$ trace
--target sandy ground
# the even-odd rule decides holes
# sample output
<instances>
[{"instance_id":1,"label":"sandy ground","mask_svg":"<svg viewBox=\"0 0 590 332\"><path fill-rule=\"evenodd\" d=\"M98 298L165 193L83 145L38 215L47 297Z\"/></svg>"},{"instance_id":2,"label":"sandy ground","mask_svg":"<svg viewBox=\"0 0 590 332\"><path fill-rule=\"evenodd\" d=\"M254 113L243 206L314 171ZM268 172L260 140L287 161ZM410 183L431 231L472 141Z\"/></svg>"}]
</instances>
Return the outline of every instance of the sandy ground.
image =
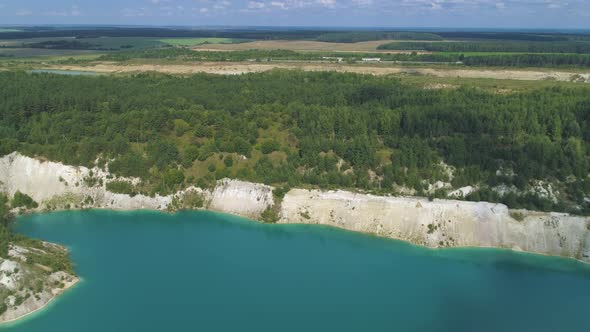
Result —
<instances>
[{"instance_id":1,"label":"sandy ground","mask_svg":"<svg viewBox=\"0 0 590 332\"><path fill-rule=\"evenodd\" d=\"M250 50L254 49L263 50L273 50L278 49L298 51L323 51L346 52L362 52L397 53L410 53L410 51L377 50L378 45L379 46L393 41L390 40L371 41L352 43L333 43L314 41L296 41L275 40L271 41L255 41L246 43L230 44L207 44L194 47L195 50L210 51L219 51ZM431 52L418 52L422 54Z\"/></svg>"},{"instance_id":2,"label":"sandy ground","mask_svg":"<svg viewBox=\"0 0 590 332\"><path fill-rule=\"evenodd\" d=\"M346 72L379 75L399 74L418 75L429 75L438 77L483 78L517 80L544 80L590 82L590 71L578 74L562 71L526 70L505 70L471 69L421 68L415 68L386 65L353 65L330 63L253 63L241 62L235 63L203 62L195 63L163 65L155 64L123 64L103 62L88 66L65 65L55 66L50 69L92 71L103 73L126 73L149 72L159 72L171 74L186 74L205 73L229 75L234 75L247 73L262 72L274 69L296 69L308 71L327 71Z\"/></svg>"}]
</instances>

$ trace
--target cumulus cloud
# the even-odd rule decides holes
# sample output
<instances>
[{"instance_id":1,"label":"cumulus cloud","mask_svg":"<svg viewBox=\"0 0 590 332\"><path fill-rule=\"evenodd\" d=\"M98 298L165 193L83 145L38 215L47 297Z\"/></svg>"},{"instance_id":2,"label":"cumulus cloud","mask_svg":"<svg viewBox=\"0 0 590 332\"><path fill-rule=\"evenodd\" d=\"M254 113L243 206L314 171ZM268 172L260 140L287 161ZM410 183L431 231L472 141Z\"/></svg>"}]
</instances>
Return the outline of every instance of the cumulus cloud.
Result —
<instances>
[{"instance_id":1,"label":"cumulus cloud","mask_svg":"<svg viewBox=\"0 0 590 332\"><path fill-rule=\"evenodd\" d=\"M262 9L266 7L266 4L262 2L256 1L249 1L247 7L249 9Z\"/></svg>"},{"instance_id":2,"label":"cumulus cloud","mask_svg":"<svg viewBox=\"0 0 590 332\"><path fill-rule=\"evenodd\" d=\"M29 16L33 14L33 12L29 9L19 9L15 14L15 15L20 16Z\"/></svg>"},{"instance_id":3,"label":"cumulus cloud","mask_svg":"<svg viewBox=\"0 0 590 332\"><path fill-rule=\"evenodd\" d=\"M272 7L276 7L282 9L288 9L288 6L286 2L276 1L271 1L270 4Z\"/></svg>"},{"instance_id":4,"label":"cumulus cloud","mask_svg":"<svg viewBox=\"0 0 590 332\"><path fill-rule=\"evenodd\" d=\"M108 23L124 17L174 17L161 20L143 20L147 24L194 23L185 18L196 16L218 17L214 24L245 24L318 25L360 25L407 26L419 25L428 20L429 24L445 26L483 26L502 26L511 27L518 26L527 27L528 22L535 22L534 27L566 26L575 24L579 27L590 28L590 22L580 19L590 17L590 0L104 0L93 2L85 2L78 0L0 0L0 22L23 22L32 20L19 18L23 16L39 17L48 16L95 18L94 22ZM38 5L23 5L34 2ZM70 5L76 2L79 7ZM68 21L59 19L64 23Z\"/></svg>"},{"instance_id":5,"label":"cumulus cloud","mask_svg":"<svg viewBox=\"0 0 590 332\"><path fill-rule=\"evenodd\" d=\"M316 0L318 4L319 4L324 7L330 8L334 8L336 5L336 0Z\"/></svg>"}]
</instances>

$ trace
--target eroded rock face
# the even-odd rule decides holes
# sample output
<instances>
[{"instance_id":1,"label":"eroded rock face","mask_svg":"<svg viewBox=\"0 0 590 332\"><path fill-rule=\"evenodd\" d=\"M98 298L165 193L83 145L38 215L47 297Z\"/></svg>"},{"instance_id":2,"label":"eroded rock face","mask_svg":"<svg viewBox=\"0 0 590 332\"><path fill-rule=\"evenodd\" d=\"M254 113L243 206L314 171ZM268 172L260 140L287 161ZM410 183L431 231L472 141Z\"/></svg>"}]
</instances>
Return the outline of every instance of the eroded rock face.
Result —
<instances>
[{"instance_id":1,"label":"eroded rock face","mask_svg":"<svg viewBox=\"0 0 590 332\"><path fill-rule=\"evenodd\" d=\"M491 203L444 200L429 201L421 198L397 197L384 197L340 191L326 191L293 189L286 194L279 209L280 223L299 223L322 224L399 239L430 247L449 247L468 246L508 248L543 254L571 257L590 262L590 218L557 213L545 213L525 211L517 211L518 217L504 205ZM103 185L88 187L84 180L91 170L52 162L44 162L15 153L0 158L0 190L13 194L18 190L30 196L40 203L39 211L50 205L53 209L63 209L65 202L75 208L90 197L92 202L83 206L89 208L130 209L146 209L165 210L184 206L179 203L185 196L197 194L202 198L202 208L258 219L265 210L275 205L271 186L229 179L219 180L215 188L208 190L192 187L172 195L150 197L139 195L132 197L107 191L104 185L110 174L98 169L92 169L93 176L103 180Z\"/></svg>"},{"instance_id":2,"label":"eroded rock face","mask_svg":"<svg viewBox=\"0 0 590 332\"><path fill-rule=\"evenodd\" d=\"M199 188L192 187L174 194L165 196L156 195L152 197L141 195L132 196L109 192L106 188L106 183L114 178L108 173L98 168L90 169L83 167L70 166L59 163L38 160L15 152L0 158L0 191L13 195L17 190L30 196L40 205L38 210L42 211L48 208L53 209L102 208L128 210L140 209L161 210L175 209L174 201L182 201L185 195L197 193L202 196L204 207L212 210L229 213L251 218L257 219L264 210L274 204L271 187L265 185L227 179L220 180L214 190L203 190ZM89 186L85 180L89 177L95 178L94 186ZM138 182L133 178L117 178L131 182Z\"/></svg>"},{"instance_id":3,"label":"eroded rock face","mask_svg":"<svg viewBox=\"0 0 590 332\"><path fill-rule=\"evenodd\" d=\"M273 188L269 186L236 180L225 179L218 182L210 197L209 209L239 215L256 219L268 208L274 205L273 195L272 192Z\"/></svg>"},{"instance_id":4,"label":"eroded rock face","mask_svg":"<svg viewBox=\"0 0 590 332\"><path fill-rule=\"evenodd\" d=\"M351 230L378 234L382 236L404 240L430 247L454 247L467 246L508 248L543 254L571 257L590 262L590 232L587 228L589 218L557 213L544 213L525 211L518 212L522 217L521 221L514 219L505 205L492 203L445 200L430 201L426 199L401 197L383 197L340 191L323 192L294 189L285 195L281 211L281 223L302 223L330 225Z\"/></svg>"}]
</instances>

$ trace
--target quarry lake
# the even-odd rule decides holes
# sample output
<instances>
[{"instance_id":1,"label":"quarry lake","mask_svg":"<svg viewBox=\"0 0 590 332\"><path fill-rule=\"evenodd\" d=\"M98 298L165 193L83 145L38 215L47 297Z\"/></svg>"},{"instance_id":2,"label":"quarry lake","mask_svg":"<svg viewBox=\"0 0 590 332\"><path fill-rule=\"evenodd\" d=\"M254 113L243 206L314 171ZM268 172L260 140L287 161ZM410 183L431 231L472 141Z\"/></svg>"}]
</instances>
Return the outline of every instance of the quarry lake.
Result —
<instances>
[{"instance_id":1,"label":"quarry lake","mask_svg":"<svg viewBox=\"0 0 590 332\"><path fill-rule=\"evenodd\" d=\"M70 249L75 268L82 281L44 309L15 323L0 326L1 331L51 332L64 331L434 331L583 331L589 329L588 310L590 303L590 266L571 260L490 249L459 249L431 250L396 241L319 226L291 225L266 225L231 216L207 212L185 212L174 214L142 211L126 212L91 210L21 216L16 220L15 231L28 236L66 245Z\"/></svg>"}]
</instances>

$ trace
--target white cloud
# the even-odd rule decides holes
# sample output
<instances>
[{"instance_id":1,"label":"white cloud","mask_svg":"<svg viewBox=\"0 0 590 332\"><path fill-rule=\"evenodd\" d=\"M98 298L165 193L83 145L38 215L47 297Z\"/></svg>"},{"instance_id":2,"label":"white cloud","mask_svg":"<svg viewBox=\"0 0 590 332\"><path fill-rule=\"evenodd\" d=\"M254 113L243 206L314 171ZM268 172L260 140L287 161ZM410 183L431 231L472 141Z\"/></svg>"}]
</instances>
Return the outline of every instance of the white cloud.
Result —
<instances>
[{"instance_id":1,"label":"white cloud","mask_svg":"<svg viewBox=\"0 0 590 332\"><path fill-rule=\"evenodd\" d=\"M218 1L213 5L213 9L225 9L231 6L232 3L230 1L226 0L221 0L223 1Z\"/></svg>"},{"instance_id":2,"label":"white cloud","mask_svg":"<svg viewBox=\"0 0 590 332\"><path fill-rule=\"evenodd\" d=\"M369 7L373 5L373 0L352 0L352 2L355 6L360 7Z\"/></svg>"},{"instance_id":3,"label":"white cloud","mask_svg":"<svg viewBox=\"0 0 590 332\"><path fill-rule=\"evenodd\" d=\"M334 8L336 5L336 0L316 0L318 4L319 4L323 7L330 8Z\"/></svg>"},{"instance_id":4,"label":"white cloud","mask_svg":"<svg viewBox=\"0 0 590 332\"><path fill-rule=\"evenodd\" d=\"M29 16L33 14L33 12L31 10L27 9L19 9L15 14L15 15L20 16Z\"/></svg>"},{"instance_id":5,"label":"white cloud","mask_svg":"<svg viewBox=\"0 0 590 332\"><path fill-rule=\"evenodd\" d=\"M262 9L266 7L266 4L262 2L254 1L249 1L247 7L249 9Z\"/></svg>"},{"instance_id":6,"label":"white cloud","mask_svg":"<svg viewBox=\"0 0 590 332\"><path fill-rule=\"evenodd\" d=\"M141 8L136 8L138 9L130 8L124 8L121 12L124 17L140 17L151 16L150 12L145 8L143 7Z\"/></svg>"},{"instance_id":7,"label":"white cloud","mask_svg":"<svg viewBox=\"0 0 590 332\"><path fill-rule=\"evenodd\" d=\"M279 1L271 1L270 5L273 7L276 7L282 9L287 9L288 7L287 3Z\"/></svg>"}]
</instances>

